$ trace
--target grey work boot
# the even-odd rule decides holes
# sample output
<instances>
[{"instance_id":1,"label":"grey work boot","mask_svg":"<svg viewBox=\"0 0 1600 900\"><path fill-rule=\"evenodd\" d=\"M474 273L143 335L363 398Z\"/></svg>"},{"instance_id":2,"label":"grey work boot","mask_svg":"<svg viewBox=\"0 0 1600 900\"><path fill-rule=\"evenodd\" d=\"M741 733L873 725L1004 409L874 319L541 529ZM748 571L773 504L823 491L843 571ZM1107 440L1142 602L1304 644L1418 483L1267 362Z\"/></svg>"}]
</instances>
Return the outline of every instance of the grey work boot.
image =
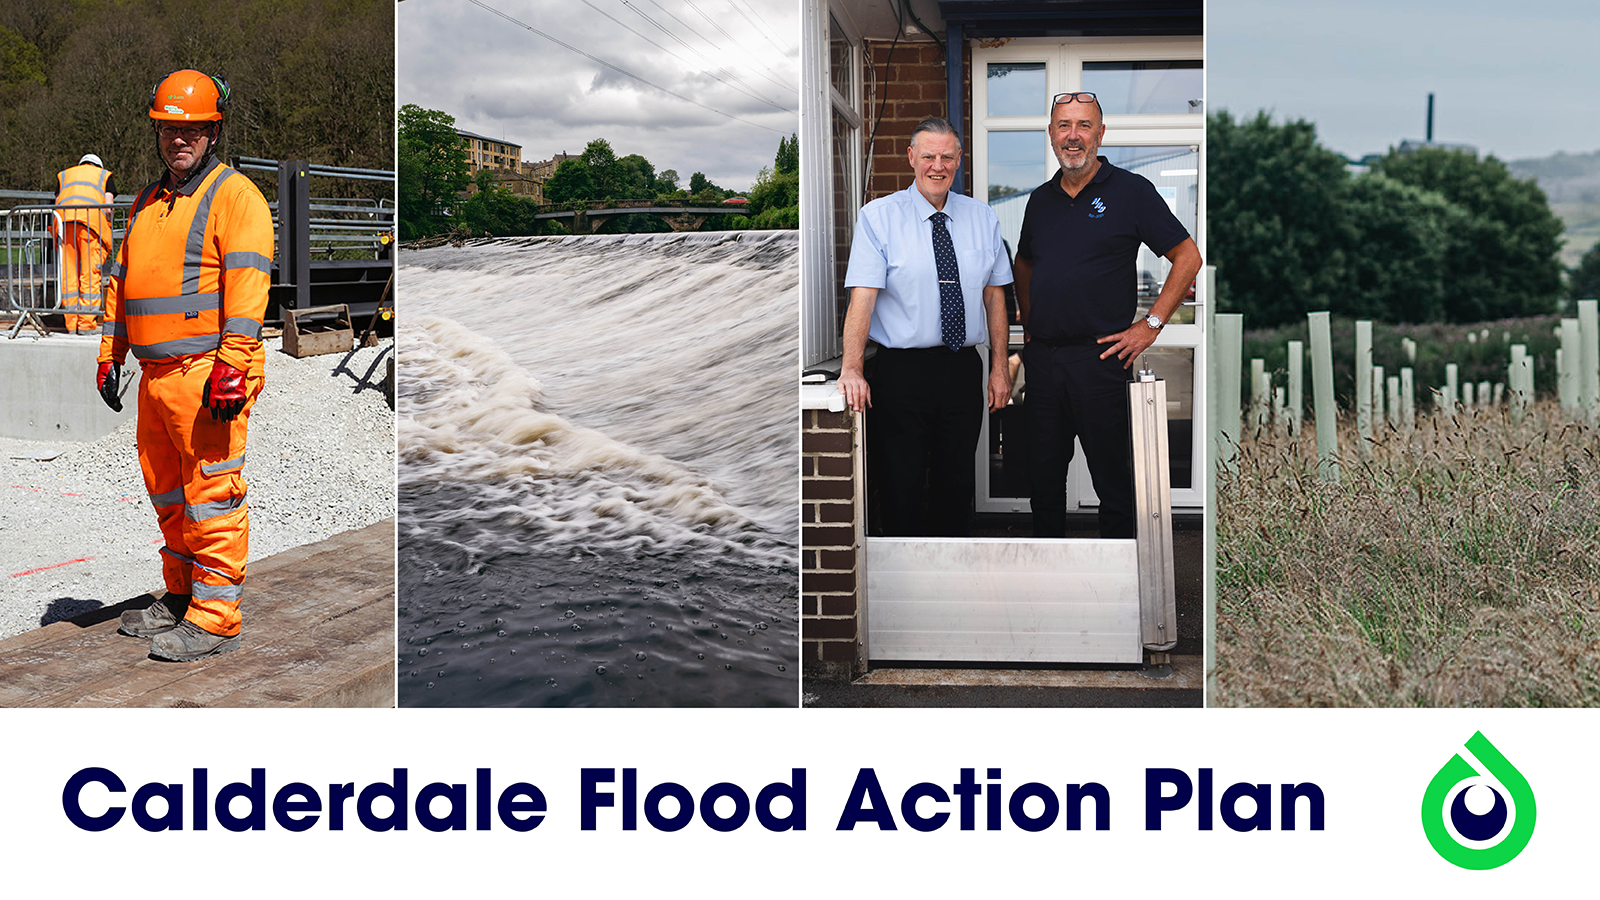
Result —
<instances>
[{"instance_id":1,"label":"grey work boot","mask_svg":"<svg viewBox=\"0 0 1600 900\"><path fill-rule=\"evenodd\" d=\"M169 631L157 635L151 640L150 654L157 658L181 662L195 661L205 657L230 652L238 648L241 640L239 635L228 637L212 634L185 620Z\"/></svg>"},{"instance_id":2,"label":"grey work boot","mask_svg":"<svg viewBox=\"0 0 1600 900\"><path fill-rule=\"evenodd\" d=\"M143 609L125 611L121 614L119 631L129 636L147 638L172 630L183 618L191 600L191 595L168 593Z\"/></svg>"}]
</instances>

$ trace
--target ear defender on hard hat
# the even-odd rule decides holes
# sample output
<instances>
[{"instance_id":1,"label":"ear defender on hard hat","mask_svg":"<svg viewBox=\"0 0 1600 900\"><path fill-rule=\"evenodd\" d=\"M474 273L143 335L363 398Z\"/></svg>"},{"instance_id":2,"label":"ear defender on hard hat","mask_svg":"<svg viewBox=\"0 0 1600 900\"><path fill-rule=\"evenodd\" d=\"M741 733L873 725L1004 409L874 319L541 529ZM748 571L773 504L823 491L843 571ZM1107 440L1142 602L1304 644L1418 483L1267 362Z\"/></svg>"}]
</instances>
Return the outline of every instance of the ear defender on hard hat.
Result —
<instances>
[{"instance_id":1,"label":"ear defender on hard hat","mask_svg":"<svg viewBox=\"0 0 1600 900\"><path fill-rule=\"evenodd\" d=\"M172 72L153 88L147 103L149 118L159 121L182 121L191 122L210 121L221 122L228 105L230 93L227 83L219 77L212 77L191 68Z\"/></svg>"}]
</instances>

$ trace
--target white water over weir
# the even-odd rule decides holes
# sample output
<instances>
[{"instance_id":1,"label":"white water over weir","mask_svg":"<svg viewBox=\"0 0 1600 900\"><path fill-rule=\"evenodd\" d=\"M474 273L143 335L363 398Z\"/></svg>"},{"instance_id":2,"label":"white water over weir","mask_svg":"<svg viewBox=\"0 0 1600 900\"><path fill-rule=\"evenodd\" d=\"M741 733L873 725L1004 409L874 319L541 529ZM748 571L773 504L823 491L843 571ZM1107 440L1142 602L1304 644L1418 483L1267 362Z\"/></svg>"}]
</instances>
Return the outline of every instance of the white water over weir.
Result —
<instances>
[{"instance_id":1,"label":"white water over weir","mask_svg":"<svg viewBox=\"0 0 1600 900\"><path fill-rule=\"evenodd\" d=\"M795 421L797 234L779 231L499 239L402 254L397 291L406 300L399 326L401 491L401 693L403 705L793 705L797 671L797 432Z\"/></svg>"}]
</instances>

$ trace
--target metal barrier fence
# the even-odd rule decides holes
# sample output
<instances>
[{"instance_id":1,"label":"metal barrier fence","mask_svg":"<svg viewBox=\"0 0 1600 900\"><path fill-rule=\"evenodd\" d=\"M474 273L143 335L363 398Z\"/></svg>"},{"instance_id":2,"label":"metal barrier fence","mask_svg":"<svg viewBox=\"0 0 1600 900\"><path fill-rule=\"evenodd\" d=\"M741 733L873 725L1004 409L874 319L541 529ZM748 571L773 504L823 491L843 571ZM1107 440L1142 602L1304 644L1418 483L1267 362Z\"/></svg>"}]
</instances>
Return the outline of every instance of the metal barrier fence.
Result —
<instances>
[{"instance_id":1,"label":"metal barrier fence","mask_svg":"<svg viewBox=\"0 0 1600 900\"><path fill-rule=\"evenodd\" d=\"M14 338L23 326L31 321L43 334L45 328L39 314L58 312L61 304L61 252L55 236L61 233L61 218L53 207L23 207L0 212L0 283L0 299L5 309L19 315L8 336Z\"/></svg>"},{"instance_id":2,"label":"metal barrier fence","mask_svg":"<svg viewBox=\"0 0 1600 900\"><path fill-rule=\"evenodd\" d=\"M131 198L129 202L97 205L75 205L69 208L75 212L102 210L111 217L110 241L103 258L93 261L96 288L88 299L80 297L77 265L84 264L74 253L69 266L61 245L63 222L60 207L48 202L0 210L0 310L18 315L7 336L14 339L24 326L31 324L42 333L47 331L42 315L88 315L74 307L96 306L103 310L107 278L103 270L104 265L115 258L124 235Z\"/></svg>"}]
</instances>

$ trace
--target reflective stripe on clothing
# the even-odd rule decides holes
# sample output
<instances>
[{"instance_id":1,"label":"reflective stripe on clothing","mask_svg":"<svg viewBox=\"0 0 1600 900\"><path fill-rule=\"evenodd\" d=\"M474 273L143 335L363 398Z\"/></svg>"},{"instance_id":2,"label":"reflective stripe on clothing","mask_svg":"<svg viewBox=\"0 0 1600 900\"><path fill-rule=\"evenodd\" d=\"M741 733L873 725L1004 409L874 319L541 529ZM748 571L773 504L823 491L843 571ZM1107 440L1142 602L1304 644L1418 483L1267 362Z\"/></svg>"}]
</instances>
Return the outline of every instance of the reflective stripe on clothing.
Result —
<instances>
[{"instance_id":1,"label":"reflective stripe on clothing","mask_svg":"<svg viewBox=\"0 0 1600 900\"><path fill-rule=\"evenodd\" d=\"M229 514L243 508L246 498L242 495L221 500L196 504L185 504L184 510L186 518L193 522L200 522Z\"/></svg>"},{"instance_id":2,"label":"reflective stripe on clothing","mask_svg":"<svg viewBox=\"0 0 1600 900\"><path fill-rule=\"evenodd\" d=\"M167 315L178 313L213 311L220 308L220 295L214 293L181 295L174 297L159 297L130 299L126 301L125 316L153 315Z\"/></svg>"},{"instance_id":3,"label":"reflective stripe on clothing","mask_svg":"<svg viewBox=\"0 0 1600 900\"><path fill-rule=\"evenodd\" d=\"M189 338L148 345L129 344L135 357L143 361L156 361L201 353L216 349L220 344L220 335L206 335Z\"/></svg>"},{"instance_id":4,"label":"reflective stripe on clothing","mask_svg":"<svg viewBox=\"0 0 1600 900\"><path fill-rule=\"evenodd\" d=\"M242 585L231 584L215 585L199 582L194 582L192 596L197 600L218 600L237 603L242 595Z\"/></svg>"},{"instance_id":5,"label":"reflective stripe on clothing","mask_svg":"<svg viewBox=\"0 0 1600 900\"><path fill-rule=\"evenodd\" d=\"M211 476L230 471L241 470L245 462L245 454L241 453L238 457L213 464L202 464L201 471L204 475Z\"/></svg>"},{"instance_id":6,"label":"reflective stripe on clothing","mask_svg":"<svg viewBox=\"0 0 1600 900\"><path fill-rule=\"evenodd\" d=\"M150 495L150 499L153 506L158 508L170 506L179 505L183 503L183 490L181 486L172 490L159 494L154 494Z\"/></svg>"},{"instance_id":7,"label":"reflective stripe on clothing","mask_svg":"<svg viewBox=\"0 0 1600 900\"><path fill-rule=\"evenodd\" d=\"M253 268L270 275L272 260L262 254L248 251L227 253L224 258L224 267L228 269Z\"/></svg>"}]
</instances>

